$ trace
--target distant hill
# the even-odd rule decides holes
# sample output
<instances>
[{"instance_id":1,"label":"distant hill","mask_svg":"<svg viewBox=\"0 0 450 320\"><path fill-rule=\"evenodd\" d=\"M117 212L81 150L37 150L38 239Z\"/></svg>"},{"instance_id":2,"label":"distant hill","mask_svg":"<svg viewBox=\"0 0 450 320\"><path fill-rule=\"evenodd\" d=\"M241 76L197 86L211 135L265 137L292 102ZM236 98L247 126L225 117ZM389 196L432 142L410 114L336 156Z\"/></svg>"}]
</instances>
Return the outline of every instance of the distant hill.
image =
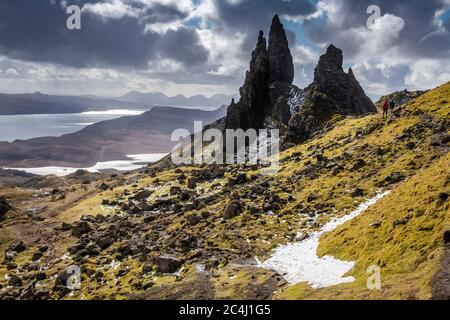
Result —
<instances>
[{"instance_id":1,"label":"distant hill","mask_svg":"<svg viewBox=\"0 0 450 320\"><path fill-rule=\"evenodd\" d=\"M135 109L148 110L152 105L136 102L119 101L110 99L75 96L64 96L48 95L37 92L32 94L0 94L0 115L36 114L55 114L78 113L89 111L101 111L113 109Z\"/></svg>"},{"instance_id":2,"label":"distant hill","mask_svg":"<svg viewBox=\"0 0 450 320\"><path fill-rule=\"evenodd\" d=\"M26 140L18 140L11 143L5 142L0 142L0 165L8 167L70 166L77 167L92 166L101 161L126 160L128 154L169 153L175 143L171 142L171 135L174 130L181 128L193 131L194 121L201 121L205 124L211 123L225 116L226 112L225 107L212 111L207 111L177 108L157 107L139 116L128 116L112 120L101 122L88 126L77 132L57 137L45 137Z\"/></svg>"},{"instance_id":3,"label":"distant hill","mask_svg":"<svg viewBox=\"0 0 450 320\"><path fill-rule=\"evenodd\" d=\"M131 91L123 96L114 99L122 101L128 101L137 103L148 104L158 106L190 107L205 108L214 108L221 105L228 105L233 97L234 96L221 94L213 96L209 98L202 95L193 96L188 98L183 95L179 95L171 97L159 92L142 93L137 91Z\"/></svg>"}]
</instances>

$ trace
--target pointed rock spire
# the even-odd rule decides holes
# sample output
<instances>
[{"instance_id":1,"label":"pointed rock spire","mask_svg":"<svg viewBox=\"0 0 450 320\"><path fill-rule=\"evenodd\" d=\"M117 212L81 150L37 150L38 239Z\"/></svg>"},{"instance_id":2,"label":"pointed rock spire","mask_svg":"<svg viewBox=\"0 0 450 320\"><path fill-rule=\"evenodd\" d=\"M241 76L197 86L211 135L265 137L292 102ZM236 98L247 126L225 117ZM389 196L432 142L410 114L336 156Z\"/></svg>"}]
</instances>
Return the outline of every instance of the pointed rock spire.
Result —
<instances>
[{"instance_id":1,"label":"pointed rock spire","mask_svg":"<svg viewBox=\"0 0 450 320\"><path fill-rule=\"evenodd\" d=\"M241 128L245 130L251 128L263 128L265 115L267 110L267 106L270 100L268 95L269 89L269 82L270 72L269 57L267 51L267 43L263 31L260 31L256 47L252 53L252 57L249 70L247 72L244 84L240 89L240 99L238 103L232 103L228 109L226 123L226 128L231 129Z\"/></svg>"},{"instance_id":2,"label":"pointed rock spire","mask_svg":"<svg viewBox=\"0 0 450 320\"><path fill-rule=\"evenodd\" d=\"M294 77L294 68L293 59L289 47L289 45L284 27L279 18L278 15L275 15L272 22L269 38L268 55L269 53L271 75L270 82L280 82L290 84L292 84Z\"/></svg>"},{"instance_id":3,"label":"pointed rock spire","mask_svg":"<svg viewBox=\"0 0 450 320\"><path fill-rule=\"evenodd\" d=\"M318 64L315 70L315 79L317 80L330 71L337 72L343 71L343 53L341 49L337 48L332 44L327 48L326 53L321 56Z\"/></svg>"}]
</instances>

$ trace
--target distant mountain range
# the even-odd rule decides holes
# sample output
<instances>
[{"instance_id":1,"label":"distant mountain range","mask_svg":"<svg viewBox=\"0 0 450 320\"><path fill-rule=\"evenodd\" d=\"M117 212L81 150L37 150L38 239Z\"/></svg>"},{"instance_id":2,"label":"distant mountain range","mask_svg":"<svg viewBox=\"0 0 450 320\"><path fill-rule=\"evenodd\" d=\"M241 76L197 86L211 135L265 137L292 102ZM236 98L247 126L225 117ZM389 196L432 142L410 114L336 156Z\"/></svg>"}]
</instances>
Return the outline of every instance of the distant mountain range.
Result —
<instances>
[{"instance_id":1,"label":"distant mountain range","mask_svg":"<svg viewBox=\"0 0 450 320\"><path fill-rule=\"evenodd\" d=\"M37 92L32 94L0 94L0 115L36 114L55 114L78 113L89 111L101 111L113 109L133 109L148 110L152 106L134 102L126 102L103 98L93 98L78 96L64 96L48 95Z\"/></svg>"},{"instance_id":2,"label":"distant mountain range","mask_svg":"<svg viewBox=\"0 0 450 320\"><path fill-rule=\"evenodd\" d=\"M121 97L115 98L108 98L93 96L65 96L49 95L38 92L31 94L0 94L0 115L39 114L55 114L78 113L90 111L101 111L115 109L131 109L148 110L154 106L166 106L196 108L202 108L214 110L223 105L228 104L231 100L231 96L221 95L216 95L210 98L203 96L196 96L188 98L184 96L180 95L169 97L161 93L141 93L136 91L132 91Z\"/></svg>"},{"instance_id":3,"label":"distant mountain range","mask_svg":"<svg viewBox=\"0 0 450 320\"><path fill-rule=\"evenodd\" d=\"M156 107L149 111L137 116L128 116L112 120L100 122L86 127L80 131L58 137L45 137L26 140L17 140L13 142L0 142L0 166L13 167L69 166L74 167L83 167L92 166L101 161L120 160L127 160L126 155L135 154L168 153L176 143L171 141L171 135L174 130L180 128L190 130L192 134L194 121L201 121L205 124L209 124L226 115L226 108L222 107L213 111L207 111L178 108Z\"/></svg>"},{"instance_id":4,"label":"distant mountain range","mask_svg":"<svg viewBox=\"0 0 450 320\"><path fill-rule=\"evenodd\" d=\"M126 101L145 104L149 104L157 106L189 107L212 108L216 108L223 105L228 105L234 96L230 95L219 94L208 98L202 95L198 95L194 96L188 98L183 95L178 95L170 97L160 92L154 92L144 93L136 91L131 91L123 96L115 99L122 101Z\"/></svg>"}]
</instances>

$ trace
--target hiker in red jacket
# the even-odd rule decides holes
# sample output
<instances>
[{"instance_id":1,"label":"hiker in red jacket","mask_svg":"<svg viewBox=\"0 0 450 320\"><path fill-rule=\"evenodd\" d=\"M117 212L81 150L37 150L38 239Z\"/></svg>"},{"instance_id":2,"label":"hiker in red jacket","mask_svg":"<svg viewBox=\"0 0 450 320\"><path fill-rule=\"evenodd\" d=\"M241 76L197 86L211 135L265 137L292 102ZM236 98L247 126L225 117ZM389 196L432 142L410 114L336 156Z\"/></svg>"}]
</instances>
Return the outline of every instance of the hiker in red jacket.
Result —
<instances>
[{"instance_id":1,"label":"hiker in red jacket","mask_svg":"<svg viewBox=\"0 0 450 320\"><path fill-rule=\"evenodd\" d=\"M388 112L389 106L388 100L385 100L384 104L383 105L383 119L388 116Z\"/></svg>"}]
</instances>

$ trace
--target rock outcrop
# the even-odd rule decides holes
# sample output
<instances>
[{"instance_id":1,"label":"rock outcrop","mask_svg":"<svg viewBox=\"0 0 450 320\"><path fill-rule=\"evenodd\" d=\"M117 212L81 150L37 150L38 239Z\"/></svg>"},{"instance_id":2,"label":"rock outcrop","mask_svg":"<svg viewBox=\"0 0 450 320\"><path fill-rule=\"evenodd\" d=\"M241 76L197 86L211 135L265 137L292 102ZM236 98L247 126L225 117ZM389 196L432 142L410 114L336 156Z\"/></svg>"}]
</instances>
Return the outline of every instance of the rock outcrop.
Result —
<instances>
[{"instance_id":1,"label":"rock outcrop","mask_svg":"<svg viewBox=\"0 0 450 320\"><path fill-rule=\"evenodd\" d=\"M367 96L355 77L351 68L347 74L343 69L343 51L330 44L325 54L321 56L318 64L315 70L313 83L306 90L306 96L299 112L293 116L289 123L287 135L287 141L298 143L310 138L312 134L325 128L333 117L337 115L348 116L346 115L358 116L370 113L376 112L375 106Z\"/></svg>"},{"instance_id":2,"label":"rock outcrop","mask_svg":"<svg viewBox=\"0 0 450 320\"><path fill-rule=\"evenodd\" d=\"M304 90L293 85L294 73L294 64L285 30L277 14L273 19L269 36L268 46L261 30L256 47L252 54L250 65L244 84L240 89L240 99L237 103L233 100L227 111L227 116L221 123L221 129L246 129L279 128L286 142L298 143L306 140L314 133L323 129L335 115L346 115L358 116L377 111L374 105L366 95L356 79L351 68L347 74L343 69L343 51L330 44L325 54L321 56L315 71L313 83Z\"/></svg>"},{"instance_id":3,"label":"rock outcrop","mask_svg":"<svg viewBox=\"0 0 450 320\"><path fill-rule=\"evenodd\" d=\"M228 109L226 120L226 129L232 129L241 128L245 130L252 128L257 129L272 127L281 127L286 126L291 116L291 114L288 103L288 99L294 77L294 67L293 62L284 28L280 21L279 16L274 16L271 28L268 47L262 30L260 32L256 48L253 52L249 71L247 71L246 78L244 84L240 89L240 100L236 103L233 101Z\"/></svg>"}]
</instances>

